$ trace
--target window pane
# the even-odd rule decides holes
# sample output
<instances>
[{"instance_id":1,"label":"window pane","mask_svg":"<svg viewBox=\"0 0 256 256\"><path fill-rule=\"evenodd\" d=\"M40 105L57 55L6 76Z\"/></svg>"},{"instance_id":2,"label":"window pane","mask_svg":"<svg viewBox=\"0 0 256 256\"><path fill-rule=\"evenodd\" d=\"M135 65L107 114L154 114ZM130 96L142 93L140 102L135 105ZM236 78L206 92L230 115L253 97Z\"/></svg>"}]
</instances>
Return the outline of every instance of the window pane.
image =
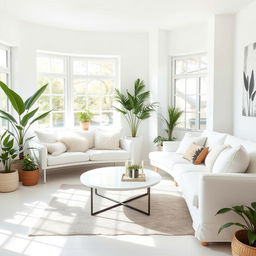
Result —
<instances>
[{"instance_id":1,"label":"window pane","mask_svg":"<svg viewBox=\"0 0 256 256\"><path fill-rule=\"evenodd\" d=\"M64 73L64 58L55 56L38 56L37 61L37 67L39 72L44 73Z\"/></svg>"},{"instance_id":2,"label":"window pane","mask_svg":"<svg viewBox=\"0 0 256 256\"><path fill-rule=\"evenodd\" d=\"M184 111L180 118L177 126L179 128L185 128L185 114Z\"/></svg>"},{"instance_id":3,"label":"window pane","mask_svg":"<svg viewBox=\"0 0 256 256\"><path fill-rule=\"evenodd\" d=\"M175 94L179 96L184 96L185 94L185 85L186 87L185 79L179 79L175 80L175 86L176 84L175 89Z\"/></svg>"},{"instance_id":4,"label":"window pane","mask_svg":"<svg viewBox=\"0 0 256 256\"><path fill-rule=\"evenodd\" d=\"M193 73L199 71L199 63L198 58L194 57L196 58L189 58L187 61L187 72L189 73Z\"/></svg>"},{"instance_id":5,"label":"window pane","mask_svg":"<svg viewBox=\"0 0 256 256\"><path fill-rule=\"evenodd\" d=\"M88 61L84 60L74 60L73 63L73 71L74 75L87 75L88 73Z\"/></svg>"},{"instance_id":6,"label":"window pane","mask_svg":"<svg viewBox=\"0 0 256 256\"><path fill-rule=\"evenodd\" d=\"M42 111L49 111L51 107L50 100L50 96L46 95L47 96L42 95L39 99L38 102L39 110Z\"/></svg>"},{"instance_id":7,"label":"window pane","mask_svg":"<svg viewBox=\"0 0 256 256\"><path fill-rule=\"evenodd\" d=\"M186 80L186 93L189 95L196 95L197 93L197 78L190 78Z\"/></svg>"},{"instance_id":8,"label":"window pane","mask_svg":"<svg viewBox=\"0 0 256 256\"><path fill-rule=\"evenodd\" d=\"M3 91L2 90L1 88L0 90L0 109L4 111L7 111L7 98ZM1 118L0 119L0 130L1 132L1 128L7 128L7 121ZM7 81L7 74L3 73L0 73L0 81L4 82L5 84Z\"/></svg>"},{"instance_id":9,"label":"window pane","mask_svg":"<svg viewBox=\"0 0 256 256\"><path fill-rule=\"evenodd\" d=\"M113 124L113 112L105 112L102 114L102 118L101 123L104 125L109 125Z\"/></svg>"},{"instance_id":10,"label":"window pane","mask_svg":"<svg viewBox=\"0 0 256 256\"><path fill-rule=\"evenodd\" d=\"M196 108L197 104L196 100L196 96L193 96L187 95L186 100L186 111L191 112L196 112Z\"/></svg>"},{"instance_id":11,"label":"window pane","mask_svg":"<svg viewBox=\"0 0 256 256\"><path fill-rule=\"evenodd\" d=\"M88 87L88 93L91 94L98 94L102 95L109 94L113 92L113 81L111 80L93 80L89 82Z\"/></svg>"},{"instance_id":12,"label":"window pane","mask_svg":"<svg viewBox=\"0 0 256 256\"><path fill-rule=\"evenodd\" d=\"M38 121L38 125L43 128L49 127L50 125L50 119L52 115L52 113L48 115L43 119ZM43 113L39 113L39 115L41 114Z\"/></svg>"},{"instance_id":13,"label":"window pane","mask_svg":"<svg viewBox=\"0 0 256 256\"><path fill-rule=\"evenodd\" d=\"M60 78L55 78L57 79L50 79L49 81L52 93L53 94L64 94L64 79Z\"/></svg>"},{"instance_id":14,"label":"window pane","mask_svg":"<svg viewBox=\"0 0 256 256\"><path fill-rule=\"evenodd\" d=\"M207 78L206 77L202 77L201 79L200 77L200 93L203 94L207 94L207 85L208 87Z\"/></svg>"},{"instance_id":15,"label":"window pane","mask_svg":"<svg viewBox=\"0 0 256 256\"><path fill-rule=\"evenodd\" d=\"M88 91L88 87L87 85L89 81L88 79L74 79L73 82L74 93L76 94L80 94L83 95L87 93Z\"/></svg>"},{"instance_id":16,"label":"window pane","mask_svg":"<svg viewBox=\"0 0 256 256\"><path fill-rule=\"evenodd\" d=\"M109 61L91 61L91 59L88 63L88 73L89 75L98 76L98 75L103 76L114 76L115 72L114 67L114 63Z\"/></svg>"},{"instance_id":17,"label":"window pane","mask_svg":"<svg viewBox=\"0 0 256 256\"><path fill-rule=\"evenodd\" d=\"M64 113L58 113L54 112L52 113L53 127L63 127L64 125Z\"/></svg>"},{"instance_id":18,"label":"window pane","mask_svg":"<svg viewBox=\"0 0 256 256\"><path fill-rule=\"evenodd\" d=\"M93 97L95 96L92 96L88 97L88 109L93 112L97 111L101 111L102 101L103 101L103 97L99 96Z\"/></svg>"},{"instance_id":19,"label":"window pane","mask_svg":"<svg viewBox=\"0 0 256 256\"><path fill-rule=\"evenodd\" d=\"M175 105L176 107L183 111L185 111L185 99L182 97L176 96L176 97L175 101L176 99Z\"/></svg>"},{"instance_id":20,"label":"window pane","mask_svg":"<svg viewBox=\"0 0 256 256\"><path fill-rule=\"evenodd\" d=\"M113 101L113 97L111 96L105 96L104 98L103 96L102 109L103 110L110 110L112 109Z\"/></svg>"},{"instance_id":21,"label":"window pane","mask_svg":"<svg viewBox=\"0 0 256 256\"><path fill-rule=\"evenodd\" d=\"M178 74L176 75L184 73L186 70L186 61L184 60L176 60L175 63L175 74Z\"/></svg>"},{"instance_id":22,"label":"window pane","mask_svg":"<svg viewBox=\"0 0 256 256\"><path fill-rule=\"evenodd\" d=\"M189 129L196 129L196 113L186 113L186 128Z\"/></svg>"},{"instance_id":23,"label":"window pane","mask_svg":"<svg viewBox=\"0 0 256 256\"><path fill-rule=\"evenodd\" d=\"M6 68L8 67L7 60L8 56L8 52L5 50L4 49L0 49L0 67Z\"/></svg>"},{"instance_id":24,"label":"window pane","mask_svg":"<svg viewBox=\"0 0 256 256\"><path fill-rule=\"evenodd\" d=\"M206 124L207 120L206 117L206 113L204 112L205 113L200 113L200 118L199 127L200 125L199 129L204 130L202 129L206 129Z\"/></svg>"},{"instance_id":25,"label":"window pane","mask_svg":"<svg viewBox=\"0 0 256 256\"><path fill-rule=\"evenodd\" d=\"M208 60L206 55L204 55L200 57L200 65L201 71L206 71L207 69L208 64Z\"/></svg>"},{"instance_id":26,"label":"window pane","mask_svg":"<svg viewBox=\"0 0 256 256\"><path fill-rule=\"evenodd\" d=\"M59 111L64 110L64 98L61 96L53 96L52 99L52 107L54 111Z\"/></svg>"},{"instance_id":27,"label":"window pane","mask_svg":"<svg viewBox=\"0 0 256 256\"><path fill-rule=\"evenodd\" d=\"M87 108L86 103L86 96L77 96L75 97L74 98L74 111L81 111Z\"/></svg>"}]
</instances>

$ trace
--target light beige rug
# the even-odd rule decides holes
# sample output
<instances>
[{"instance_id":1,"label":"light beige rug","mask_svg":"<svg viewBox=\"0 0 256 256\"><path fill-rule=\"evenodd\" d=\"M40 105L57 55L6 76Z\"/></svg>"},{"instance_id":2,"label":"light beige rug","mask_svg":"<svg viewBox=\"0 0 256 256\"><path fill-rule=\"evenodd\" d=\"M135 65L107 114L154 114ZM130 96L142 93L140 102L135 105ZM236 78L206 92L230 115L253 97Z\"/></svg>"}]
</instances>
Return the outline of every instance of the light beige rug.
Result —
<instances>
[{"instance_id":1,"label":"light beige rug","mask_svg":"<svg viewBox=\"0 0 256 256\"><path fill-rule=\"evenodd\" d=\"M47 208L43 210L37 224L31 230L29 236L36 236L67 235L126 235L130 234L139 235L192 235L194 232L192 226L192 222L185 202L180 193L170 180L163 180L162 182L151 189L151 215L147 216L138 212L132 210L126 207L121 206L95 216L90 216L90 190L82 185L62 185L51 200ZM120 200L124 200L130 197L141 193L145 193L144 189L131 192L109 192L105 193L101 191L105 195ZM94 208L97 210L112 205L113 203L105 199L94 196L95 202ZM144 197L130 203L130 205L137 207L143 210L147 210L147 197Z\"/></svg>"}]
</instances>

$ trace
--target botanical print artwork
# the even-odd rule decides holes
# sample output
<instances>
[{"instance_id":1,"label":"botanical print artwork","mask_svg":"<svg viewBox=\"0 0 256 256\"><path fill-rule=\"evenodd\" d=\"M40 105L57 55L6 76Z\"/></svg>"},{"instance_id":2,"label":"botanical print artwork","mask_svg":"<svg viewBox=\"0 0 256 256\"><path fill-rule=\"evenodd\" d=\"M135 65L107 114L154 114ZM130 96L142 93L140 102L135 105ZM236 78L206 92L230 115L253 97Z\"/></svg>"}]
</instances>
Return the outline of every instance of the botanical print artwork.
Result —
<instances>
[{"instance_id":1,"label":"botanical print artwork","mask_svg":"<svg viewBox=\"0 0 256 256\"><path fill-rule=\"evenodd\" d=\"M244 54L244 61L243 82L243 116L249 116L256 117L256 89L255 82L256 62L256 43L255 43L245 47Z\"/></svg>"}]
</instances>

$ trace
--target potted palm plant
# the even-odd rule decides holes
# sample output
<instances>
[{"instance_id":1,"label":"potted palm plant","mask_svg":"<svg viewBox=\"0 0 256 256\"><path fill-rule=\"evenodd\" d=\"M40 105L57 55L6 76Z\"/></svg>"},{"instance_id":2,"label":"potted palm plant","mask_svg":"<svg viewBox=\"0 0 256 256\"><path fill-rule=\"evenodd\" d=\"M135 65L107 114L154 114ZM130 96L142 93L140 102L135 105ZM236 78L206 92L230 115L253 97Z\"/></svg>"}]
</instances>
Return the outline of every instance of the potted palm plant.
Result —
<instances>
[{"instance_id":1,"label":"potted palm plant","mask_svg":"<svg viewBox=\"0 0 256 256\"><path fill-rule=\"evenodd\" d=\"M31 158L29 154L25 154L24 157L23 162L22 179L22 184L25 186L32 186L38 184L39 178L39 170L38 166L34 160L34 159Z\"/></svg>"},{"instance_id":2,"label":"potted palm plant","mask_svg":"<svg viewBox=\"0 0 256 256\"><path fill-rule=\"evenodd\" d=\"M18 171L13 169L12 168L12 164L11 166L13 159L18 155L17 150L14 149L14 140L8 132L7 131L1 136L0 140L1 150L0 159L0 163L2 163L4 168L4 170L0 171L0 192L10 192L15 191L18 187L19 178L18 177Z\"/></svg>"},{"instance_id":3,"label":"potted palm plant","mask_svg":"<svg viewBox=\"0 0 256 256\"><path fill-rule=\"evenodd\" d=\"M134 154L132 158L133 163L139 163L140 161L142 137L140 135L138 138L138 130L140 126L142 121L148 119L151 115L152 112L156 110L157 103L148 103L150 95L150 91L145 91L145 84L143 80L137 79L134 84L133 92L129 92L128 89L125 94L121 93L119 89L115 89L115 95L114 100L119 103L120 107L113 107L123 115L129 126L131 134L130 139L133 140L134 150Z\"/></svg>"},{"instance_id":4,"label":"potted palm plant","mask_svg":"<svg viewBox=\"0 0 256 256\"><path fill-rule=\"evenodd\" d=\"M87 110L83 111L85 112L80 112L79 114L79 118L81 125L82 129L85 130L89 130L90 122L92 118L93 115L91 111Z\"/></svg>"},{"instance_id":5,"label":"potted palm plant","mask_svg":"<svg viewBox=\"0 0 256 256\"><path fill-rule=\"evenodd\" d=\"M256 255L256 202L252 202L250 206L243 205L239 206L235 206L230 208L223 208L218 211L215 215L223 214L229 212L233 212L238 215L243 219L243 223L229 222L225 224L220 227L218 232L219 234L222 230L231 226L237 226L243 229L239 230L234 234L231 245L232 249L232 255L237 256L251 256Z\"/></svg>"},{"instance_id":6,"label":"potted palm plant","mask_svg":"<svg viewBox=\"0 0 256 256\"><path fill-rule=\"evenodd\" d=\"M174 141L175 139L173 136L173 132L175 127L180 123L178 122L180 118L183 113L184 112L175 107L169 107L168 110L168 114L167 118L163 118L164 121L166 125L166 129L165 130L167 134L167 137L165 137L159 136L155 138L153 142L156 143L159 148L161 148L163 144L164 141Z\"/></svg>"},{"instance_id":7,"label":"potted palm plant","mask_svg":"<svg viewBox=\"0 0 256 256\"><path fill-rule=\"evenodd\" d=\"M8 133L12 134L19 148L19 160L21 161L16 161L13 168L18 169L19 173L19 177L21 181L22 160L24 157L24 152L25 146L28 140L34 138L32 137L25 138L28 131L32 124L33 124L37 121L41 120L47 116L51 111L45 112L36 117L35 116L39 109L38 107L32 110L32 108L42 94L46 90L47 84L42 87L38 90L30 97L24 101L16 92L11 89L4 83L0 81L0 87L4 92L8 98L9 102L10 102L15 113L8 113L0 109L0 118L4 119L8 121L12 130Z\"/></svg>"}]
</instances>

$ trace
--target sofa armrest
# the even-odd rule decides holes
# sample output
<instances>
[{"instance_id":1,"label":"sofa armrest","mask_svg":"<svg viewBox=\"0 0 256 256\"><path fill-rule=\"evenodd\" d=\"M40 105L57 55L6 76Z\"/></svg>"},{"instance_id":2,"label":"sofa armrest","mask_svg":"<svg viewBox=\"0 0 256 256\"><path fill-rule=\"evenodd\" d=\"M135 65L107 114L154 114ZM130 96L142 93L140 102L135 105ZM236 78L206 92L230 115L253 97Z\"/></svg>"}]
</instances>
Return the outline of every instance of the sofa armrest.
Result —
<instances>
[{"instance_id":1,"label":"sofa armrest","mask_svg":"<svg viewBox=\"0 0 256 256\"><path fill-rule=\"evenodd\" d=\"M28 149L31 156L35 159L39 166L41 170L46 169L47 167L47 160L48 152L46 146L45 146L39 142L35 140L30 140L28 143Z\"/></svg>"},{"instance_id":2,"label":"sofa armrest","mask_svg":"<svg viewBox=\"0 0 256 256\"><path fill-rule=\"evenodd\" d=\"M176 152L179 146L180 142L181 141L164 141L163 144L163 151L166 152Z\"/></svg>"},{"instance_id":3,"label":"sofa armrest","mask_svg":"<svg viewBox=\"0 0 256 256\"><path fill-rule=\"evenodd\" d=\"M128 152L129 152L129 153L131 157L132 151L133 146L132 148L133 141L128 139L122 138L124 139L120 139L120 147Z\"/></svg>"},{"instance_id":4,"label":"sofa armrest","mask_svg":"<svg viewBox=\"0 0 256 256\"><path fill-rule=\"evenodd\" d=\"M206 174L201 176L199 183L199 193L198 197L199 209L200 218L203 223L218 223L219 226L227 222L234 221L241 221L238 217L231 213L227 213L222 215L215 216L217 211L222 208L245 204L246 205L250 205L250 203L256 201L256 174L232 174Z\"/></svg>"}]
</instances>

